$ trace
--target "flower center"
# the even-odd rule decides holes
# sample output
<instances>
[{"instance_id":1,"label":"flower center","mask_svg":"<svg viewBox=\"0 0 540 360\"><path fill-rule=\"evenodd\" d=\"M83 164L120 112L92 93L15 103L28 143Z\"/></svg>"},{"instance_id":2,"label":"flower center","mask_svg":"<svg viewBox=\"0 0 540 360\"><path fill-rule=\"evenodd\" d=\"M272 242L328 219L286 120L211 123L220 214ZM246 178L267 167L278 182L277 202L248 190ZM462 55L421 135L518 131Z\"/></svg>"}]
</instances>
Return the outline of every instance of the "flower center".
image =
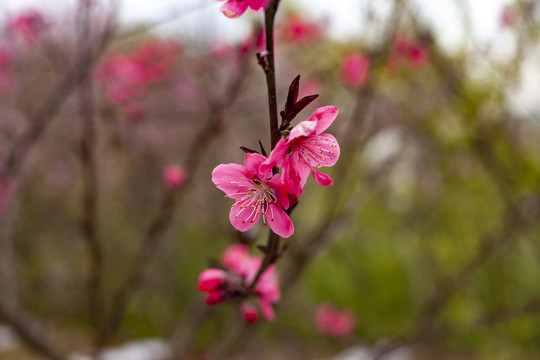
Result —
<instances>
[{"instance_id":1,"label":"flower center","mask_svg":"<svg viewBox=\"0 0 540 360\"><path fill-rule=\"evenodd\" d=\"M257 179L249 180L249 187L246 192L244 192L242 197L236 201L236 203L232 206L240 205L240 211L236 214L235 218L239 216L243 211L252 211L247 218L243 220L243 223L249 221L253 223L257 215L262 215L265 226L267 224L265 215L270 211L272 221L274 217L273 211L270 205L277 202L277 198L273 193L271 189L266 182L261 181Z\"/></svg>"}]
</instances>

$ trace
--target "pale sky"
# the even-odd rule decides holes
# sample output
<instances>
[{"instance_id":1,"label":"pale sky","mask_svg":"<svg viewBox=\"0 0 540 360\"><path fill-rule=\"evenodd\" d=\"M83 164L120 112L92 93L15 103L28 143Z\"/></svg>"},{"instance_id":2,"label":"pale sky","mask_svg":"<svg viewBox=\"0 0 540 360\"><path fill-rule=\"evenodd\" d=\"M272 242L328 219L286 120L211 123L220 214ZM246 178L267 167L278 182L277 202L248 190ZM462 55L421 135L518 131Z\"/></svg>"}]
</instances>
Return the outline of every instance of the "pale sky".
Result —
<instances>
[{"instance_id":1,"label":"pale sky","mask_svg":"<svg viewBox=\"0 0 540 360\"><path fill-rule=\"evenodd\" d=\"M477 41L484 41L493 40L499 32L498 18L503 5L510 3L510 0L414 0L414 2L428 24L432 25L443 45L450 48L455 47L462 43L463 37L459 11L456 4L466 4ZM200 7L200 11L194 11L176 24L177 28L184 31L194 28L193 24L208 23L212 24L211 32L216 30L221 34L229 34L233 36L248 30L245 21L228 19L220 15L217 11L221 4L214 0L122 0L121 18L125 21L157 21L166 17L172 13ZM337 37L351 36L360 32L362 28L359 15L366 4L373 4L376 10L383 11L388 0L283 0L282 6L286 6L291 3L296 3L316 18L330 18L331 34ZM34 6L49 11L53 8L58 9L69 7L73 8L76 0L4 0L0 0L0 11L14 11ZM113 0L100 0L108 3Z\"/></svg>"},{"instance_id":2,"label":"pale sky","mask_svg":"<svg viewBox=\"0 0 540 360\"><path fill-rule=\"evenodd\" d=\"M490 56L499 56L503 59L512 47L512 38L499 27L499 16L504 6L511 3L511 0L410 0L421 14L421 20L434 30L438 42L449 52L462 50L465 43L483 49L490 45ZM215 0L93 0L102 3L118 1L122 4L120 17L124 23L147 21L159 21L171 16L175 13L190 13L157 29L162 33L193 35L219 36L225 39L242 39L250 28L248 21L249 16L262 16L258 14L253 14L234 20L225 17L217 11L222 4ZM372 5L376 12L383 13L389 10L389 0L282 0L282 7L293 4L302 9L306 14L315 19L329 19L331 36L338 38L354 36L366 30L362 26L361 14L367 5ZM539 102L533 94L540 94L540 73L538 64L534 62L522 75L523 80L520 87L512 91L512 101L517 110L540 112ZM78 0L0 0L0 14L7 12L12 13L32 6L49 13L56 9L74 9ZM473 38L465 38L460 14L463 10L470 16ZM460 10L458 3L467 7Z\"/></svg>"}]
</instances>

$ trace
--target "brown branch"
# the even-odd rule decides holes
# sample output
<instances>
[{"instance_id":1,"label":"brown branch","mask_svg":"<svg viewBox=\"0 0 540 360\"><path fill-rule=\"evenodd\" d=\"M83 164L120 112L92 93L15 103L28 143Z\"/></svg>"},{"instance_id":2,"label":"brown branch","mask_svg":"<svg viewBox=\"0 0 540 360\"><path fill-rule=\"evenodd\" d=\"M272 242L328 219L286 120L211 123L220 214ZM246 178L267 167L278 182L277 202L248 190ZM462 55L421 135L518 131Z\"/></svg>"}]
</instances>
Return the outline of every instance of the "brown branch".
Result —
<instances>
[{"instance_id":1,"label":"brown branch","mask_svg":"<svg viewBox=\"0 0 540 360\"><path fill-rule=\"evenodd\" d=\"M268 95L270 132L271 136L271 149L273 149L281 137L279 130L278 121L277 98L275 67L274 44L274 25L275 17L279 4L280 0L272 0L265 11L265 29L266 51L265 57L266 61L263 67L266 75L266 79Z\"/></svg>"},{"instance_id":2,"label":"brown branch","mask_svg":"<svg viewBox=\"0 0 540 360\"><path fill-rule=\"evenodd\" d=\"M273 39L274 33L274 25L275 17L279 4L280 0L272 0L265 11L265 27L266 53L264 57L264 62L261 64L266 75L266 79L268 95L269 113L269 120L271 143L271 149L272 151L281 137L278 121L276 85L274 47ZM265 250L265 255L261 264L249 288L251 290L255 288L260 278L267 268L274 263L279 255L279 251L280 237L271 231L270 231L267 244Z\"/></svg>"}]
</instances>

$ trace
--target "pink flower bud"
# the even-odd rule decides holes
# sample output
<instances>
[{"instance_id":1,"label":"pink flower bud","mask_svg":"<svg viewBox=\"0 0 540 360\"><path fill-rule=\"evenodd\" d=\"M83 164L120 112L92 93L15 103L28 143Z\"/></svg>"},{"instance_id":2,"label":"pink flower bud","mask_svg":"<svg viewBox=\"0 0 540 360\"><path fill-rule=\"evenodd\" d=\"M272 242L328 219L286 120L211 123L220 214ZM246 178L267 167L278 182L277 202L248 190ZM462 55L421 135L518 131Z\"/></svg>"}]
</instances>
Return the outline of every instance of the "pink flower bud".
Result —
<instances>
[{"instance_id":1,"label":"pink flower bud","mask_svg":"<svg viewBox=\"0 0 540 360\"><path fill-rule=\"evenodd\" d=\"M184 185L187 179L187 177L183 169L176 165L170 165L165 168L163 173L163 177L164 181L169 188L173 189L177 189Z\"/></svg>"},{"instance_id":2,"label":"pink flower bud","mask_svg":"<svg viewBox=\"0 0 540 360\"><path fill-rule=\"evenodd\" d=\"M253 305L246 304L242 304L240 309L244 318L246 322L250 323L254 323L258 321L258 319L259 315L258 315L257 311Z\"/></svg>"},{"instance_id":3,"label":"pink flower bud","mask_svg":"<svg viewBox=\"0 0 540 360\"><path fill-rule=\"evenodd\" d=\"M224 293L220 290L215 290L217 291L210 292L206 299L206 304L209 305L213 305L218 304L226 300L226 297Z\"/></svg>"},{"instance_id":4,"label":"pink flower bud","mask_svg":"<svg viewBox=\"0 0 540 360\"><path fill-rule=\"evenodd\" d=\"M227 276L224 270L219 269L215 269L211 268L203 271L199 276L199 281L197 289L202 292L213 292L221 285L225 282Z\"/></svg>"}]
</instances>

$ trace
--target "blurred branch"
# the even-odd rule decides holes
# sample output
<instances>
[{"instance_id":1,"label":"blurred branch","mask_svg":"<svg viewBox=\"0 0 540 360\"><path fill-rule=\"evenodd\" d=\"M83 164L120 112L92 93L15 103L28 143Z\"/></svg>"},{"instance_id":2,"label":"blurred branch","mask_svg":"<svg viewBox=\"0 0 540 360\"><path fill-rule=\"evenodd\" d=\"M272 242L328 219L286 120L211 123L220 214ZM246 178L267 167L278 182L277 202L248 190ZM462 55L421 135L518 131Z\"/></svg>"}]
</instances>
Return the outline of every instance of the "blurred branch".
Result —
<instances>
[{"instance_id":1,"label":"blurred branch","mask_svg":"<svg viewBox=\"0 0 540 360\"><path fill-rule=\"evenodd\" d=\"M505 213L502 224L499 228L484 235L480 240L474 254L455 274L447 276L437 283L434 293L424 304L415 320L413 340L427 341L433 338L436 334L435 329L438 318L448 304L457 293L469 285L475 273L496 253L506 246L512 246L520 235L537 226L537 220L540 213L540 197L522 199L518 204L508 204Z\"/></svg>"},{"instance_id":2,"label":"blurred branch","mask_svg":"<svg viewBox=\"0 0 540 360\"><path fill-rule=\"evenodd\" d=\"M36 112L28 116L30 125L28 129L14 142L6 157L2 162L0 168L0 179L11 179L17 177L23 162L26 158L28 153L41 137L45 131L49 123L56 115L73 90L88 74L93 65L104 51L108 45L116 28L114 21L114 14L111 14L106 27L97 46L93 49L92 54L84 54L71 68L66 71L64 76L50 92L48 96Z\"/></svg>"},{"instance_id":3,"label":"blurred branch","mask_svg":"<svg viewBox=\"0 0 540 360\"><path fill-rule=\"evenodd\" d=\"M536 314L540 313L540 298L533 298L527 302L522 306L516 309L505 307L500 307L495 310L488 313L479 318L476 324L481 327L492 327L501 323L510 321L518 317L530 314Z\"/></svg>"},{"instance_id":4,"label":"blurred branch","mask_svg":"<svg viewBox=\"0 0 540 360\"><path fill-rule=\"evenodd\" d=\"M187 183L181 189L169 189L164 192L158 213L149 226L143 239L142 244L131 266L125 281L121 284L119 289L113 298L112 307L101 331L100 343L105 344L114 336L120 325L130 298L140 288L149 261L157 249L160 238L168 229L181 196L186 193L198 168L204 153L211 141L223 131L225 117L225 113L235 102L249 71L248 52L246 52L241 60L240 71L233 76L222 98L213 102L209 112L209 117L205 127L201 129L194 139L187 153L184 169L189 176ZM178 342L186 341L182 339Z\"/></svg>"},{"instance_id":5,"label":"blurred branch","mask_svg":"<svg viewBox=\"0 0 540 360\"><path fill-rule=\"evenodd\" d=\"M87 288L89 319L97 335L99 331L103 309L103 251L98 232L98 206L97 202L98 194L98 178L95 151L97 135L94 122L95 111L94 107L93 90L91 71L88 71L82 78L79 87L79 115L81 123L81 134L79 150L83 176L83 190L81 198L82 211L81 226L84 240L88 248L89 264L89 273L87 283ZM92 7L92 2L79 1L78 22L81 27L79 42L80 63L87 63L92 61L92 48L90 38L90 26Z\"/></svg>"},{"instance_id":6,"label":"blurred branch","mask_svg":"<svg viewBox=\"0 0 540 360\"><path fill-rule=\"evenodd\" d=\"M6 182L14 181L19 174L22 165L32 147L36 144L45 131L50 121L58 112L74 88L82 82L88 75L94 63L104 51L110 40L115 28L113 20L115 14L111 14L106 27L95 49L88 47L73 66L67 70L65 75L57 84L36 112L28 116L30 125L22 135L15 141L1 165L0 170L0 180ZM58 360L65 358L57 348L47 339L45 331L35 318L29 316L19 309L16 301L11 304L2 298L0 302L0 315L7 323L13 327L23 342L42 355L48 358Z\"/></svg>"},{"instance_id":7,"label":"blurred branch","mask_svg":"<svg viewBox=\"0 0 540 360\"><path fill-rule=\"evenodd\" d=\"M265 11L265 30L266 52L262 57L265 61L261 64L266 75L266 80L268 95L269 113L271 144L271 149L273 149L282 136L279 131L276 88L276 85L274 47L274 26L275 16L279 6L280 0L272 0Z\"/></svg>"},{"instance_id":8,"label":"blurred branch","mask_svg":"<svg viewBox=\"0 0 540 360\"><path fill-rule=\"evenodd\" d=\"M50 329L46 329L43 325L34 318L15 307L6 305L0 298L0 318L12 327L21 340L37 353L49 359L56 360L64 360L68 358L50 341L47 335L51 333Z\"/></svg>"}]
</instances>

